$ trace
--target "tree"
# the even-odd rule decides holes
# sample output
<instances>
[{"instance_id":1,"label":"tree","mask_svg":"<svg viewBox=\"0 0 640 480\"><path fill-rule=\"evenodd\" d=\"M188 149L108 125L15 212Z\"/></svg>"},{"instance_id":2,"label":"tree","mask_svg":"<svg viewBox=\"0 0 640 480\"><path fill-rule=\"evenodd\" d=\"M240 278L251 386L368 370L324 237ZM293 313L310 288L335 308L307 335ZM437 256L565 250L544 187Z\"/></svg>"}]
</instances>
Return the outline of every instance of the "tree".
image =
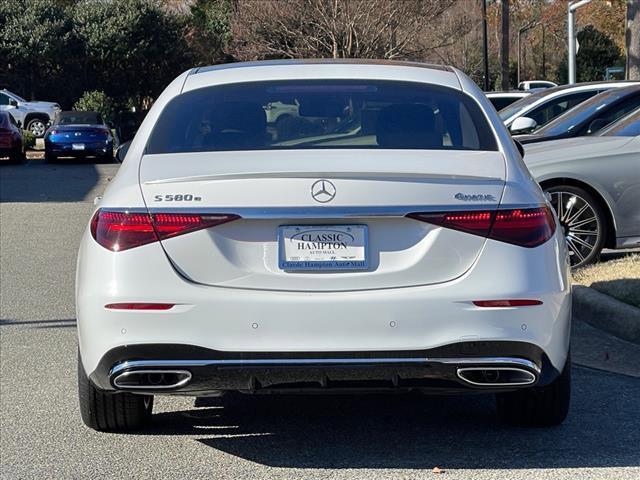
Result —
<instances>
[{"instance_id":1,"label":"tree","mask_svg":"<svg viewBox=\"0 0 640 480\"><path fill-rule=\"evenodd\" d=\"M1 0L0 5L0 83L27 97L35 98L44 95L49 98L51 88L60 74L65 57L74 54L71 36L71 24L65 8L60 4L46 0ZM73 88L68 83L66 88Z\"/></svg>"},{"instance_id":2,"label":"tree","mask_svg":"<svg viewBox=\"0 0 640 480\"><path fill-rule=\"evenodd\" d=\"M218 63L222 61L231 61L232 57L228 56L225 51L226 46L231 38L230 18L233 11L231 0L196 0L190 9L191 17L188 21L186 38L197 62L206 65Z\"/></svg>"},{"instance_id":3,"label":"tree","mask_svg":"<svg viewBox=\"0 0 640 480\"><path fill-rule=\"evenodd\" d=\"M238 0L237 11L232 20L232 34L231 53L239 59L308 58L386 58L390 59L419 58L428 50L439 46L421 42L424 31L435 26L439 18L456 0L432 0L428 2L413 0L394 2L386 0L290 0L286 2L275 0L254 1L248 0Z\"/></svg>"},{"instance_id":4,"label":"tree","mask_svg":"<svg viewBox=\"0 0 640 480\"><path fill-rule=\"evenodd\" d=\"M621 66L624 61L619 48L609 36L589 25L580 31L577 35L579 46L579 50L576 56L576 81L579 82L602 80L605 74L605 68L613 66ZM558 68L558 76L563 84L568 81L567 64L568 66L567 53Z\"/></svg>"},{"instance_id":5,"label":"tree","mask_svg":"<svg viewBox=\"0 0 640 480\"><path fill-rule=\"evenodd\" d=\"M625 39L626 47L626 78L632 80L640 80L640 2L637 0L627 0L627 6L626 35Z\"/></svg>"},{"instance_id":6,"label":"tree","mask_svg":"<svg viewBox=\"0 0 640 480\"><path fill-rule=\"evenodd\" d=\"M113 100L100 91L87 91L77 100L73 106L73 110L82 111L95 111L99 112L105 121L113 121L114 119L115 110Z\"/></svg>"},{"instance_id":7,"label":"tree","mask_svg":"<svg viewBox=\"0 0 640 480\"><path fill-rule=\"evenodd\" d=\"M72 10L73 32L81 43L83 52L82 70L84 83L89 89L102 91L119 105L141 107L151 99L156 98L165 86L178 74L193 64L193 60L187 47L184 36L184 26L177 17L166 13L156 0L120 0L116 2L107 2L99 0L86 0L77 4Z\"/></svg>"},{"instance_id":8,"label":"tree","mask_svg":"<svg viewBox=\"0 0 640 480\"><path fill-rule=\"evenodd\" d=\"M502 90L506 91L510 89L509 74L509 50L510 46L509 29L509 0L501 0L501 48L500 52L501 64L501 86Z\"/></svg>"}]
</instances>

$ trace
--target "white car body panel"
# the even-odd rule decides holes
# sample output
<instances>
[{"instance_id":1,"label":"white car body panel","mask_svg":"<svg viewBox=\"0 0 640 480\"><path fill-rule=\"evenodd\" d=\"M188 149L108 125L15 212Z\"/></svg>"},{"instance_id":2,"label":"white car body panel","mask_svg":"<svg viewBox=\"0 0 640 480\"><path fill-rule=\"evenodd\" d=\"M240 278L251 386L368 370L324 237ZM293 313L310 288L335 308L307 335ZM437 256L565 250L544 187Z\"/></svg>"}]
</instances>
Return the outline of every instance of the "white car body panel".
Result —
<instances>
[{"instance_id":1,"label":"white car body panel","mask_svg":"<svg viewBox=\"0 0 640 480\"><path fill-rule=\"evenodd\" d=\"M183 206L154 203L155 196L186 193L203 198L193 209L223 213L242 212L241 220L119 252L110 251L97 244L88 227L80 246L76 285L79 348L86 374L94 375L107 353L119 347L153 344L191 345L221 352L359 352L424 350L463 341L524 342L542 350L554 369L561 371L567 358L571 312L571 291L564 239L558 230L542 245L526 248L406 218L406 212L539 207L547 204L541 190L527 170L513 141L488 99L470 79L458 71L403 64L310 63L282 64L270 62L216 67L201 73L187 71L173 81L156 101L134 138L125 160L100 202L99 208L129 211L164 211ZM220 84L297 78L398 80L434 84L463 91L480 106L496 139L498 151L372 150L310 150L186 153L145 155L145 145L166 103L184 92ZM280 224L368 224L373 264L368 271L320 273L282 272L277 265L275 231ZM335 183L337 194L328 211L310 196L311 183L322 177ZM511 298L540 299L541 305L503 308L479 308L472 301ZM106 309L104 305L125 302L175 303L168 311L127 311ZM455 199L458 192L485 196L484 200L471 203Z\"/></svg>"}]
</instances>

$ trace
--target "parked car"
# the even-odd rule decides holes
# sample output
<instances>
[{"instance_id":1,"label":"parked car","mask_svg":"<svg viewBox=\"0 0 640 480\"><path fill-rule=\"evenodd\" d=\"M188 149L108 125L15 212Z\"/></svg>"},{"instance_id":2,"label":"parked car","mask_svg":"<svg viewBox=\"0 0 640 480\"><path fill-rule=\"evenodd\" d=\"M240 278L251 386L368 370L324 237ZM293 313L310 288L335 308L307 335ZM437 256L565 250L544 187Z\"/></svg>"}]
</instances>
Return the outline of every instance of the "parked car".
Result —
<instances>
[{"instance_id":1,"label":"parked car","mask_svg":"<svg viewBox=\"0 0 640 480\"><path fill-rule=\"evenodd\" d=\"M28 101L14 93L2 88L0 91L0 111L9 111L12 115L20 127L32 132L36 138L42 138L47 128L61 109L57 103L41 101Z\"/></svg>"},{"instance_id":2,"label":"parked car","mask_svg":"<svg viewBox=\"0 0 640 480\"><path fill-rule=\"evenodd\" d=\"M558 86L556 83L550 81L540 80L532 80L530 81L524 81L519 83L518 88L520 90L528 91L529 90L534 90L550 88Z\"/></svg>"},{"instance_id":3,"label":"parked car","mask_svg":"<svg viewBox=\"0 0 640 480\"><path fill-rule=\"evenodd\" d=\"M544 190L550 194L552 206L556 209L562 231L566 237L572 266L580 267L596 260L603 248L628 248L640 245L640 108L593 136L564 139L526 145L524 161Z\"/></svg>"},{"instance_id":4,"label":"parked car","mask_svg":"<svg viewBox=\"0 0 640 480\"><path fill-rule=\"evenodd\" d=\"M510 105L516 101L521 99L531 94L531 92L517 91L499 91L495 92L486 92L487 97L498 111Z\"/></svg>"},{"instance_id":5,"label":"parked car","mask_svg":"<svg viewBox=\"0 0 640 480\"><path fill-rule=\"evenodd\" d=\"M0 158L7 157L13 163L24 163L26 159L23 142L22 130L18 126L16 121L8 112L0 111Z\"/></svg>"},{"instance_id":6,"label":"parked car","mask_svg":"<svg viewBox=\"0 0 640 480\"><path fill-rule=\"evenodd\" d=\"M66 111L59 114L52 125L47 131L44 138L45 148L45 162L52 162L62 157L84 158L93 157L105 161L113 161L113 137L109 126L105 124L99 112L86 112Z\"/></svg>"},{"instance_id":7,"label":"parked car","mask_svg":"<svg viewBox=\"0 0 640 480\"><path fill-rule=\"evenodd\" d=\"M593 134L640 106L640 84L623 88L609 90L599 94L571 109L553 120L543 127L537 130L532 134L518 135L513 137L523 144L542 142L556 139L578 137Z\"/></svg>"},{"instance_id":8,"label":"parked car","mask_svg":"<svg viewBox=\"0 0 640 480\"><path fill-rule=\"evenodd\" d=\"M536 92L512 104L498 113L506 125L513 134L530 133L540 128L563 113L596 95L612 88L623 88L640 82L614 81L612 82L595 82L558 86Z\"/></svg>"},{"instance_id":9,"label":"parked car","mask_svg":"<svg viewBox=\"0 0 640 480\"><path fill-rule=\"evenodd\" d=\"M564 236L540 187L525 168L517 148L490 102L472 80L455 68L405 62L292 60L240 63L193 69L177 77L155 102L129 148L122 165L93 214L79 249L76 294L79 341L79 399L83 421L93 429L117 431L141 427L150 419L154 395L213 395L229 391L258 392L370 390L495 393L500 417L518 425L557 425L566 417L570 399L569 325L571 313L569 266ZM301 118L338 119L350 129L322 133L302 131L283 142L270 136L264 106L293 95ZM351 119L363 123L354 129Z\"/></svg>"}]
</instances>

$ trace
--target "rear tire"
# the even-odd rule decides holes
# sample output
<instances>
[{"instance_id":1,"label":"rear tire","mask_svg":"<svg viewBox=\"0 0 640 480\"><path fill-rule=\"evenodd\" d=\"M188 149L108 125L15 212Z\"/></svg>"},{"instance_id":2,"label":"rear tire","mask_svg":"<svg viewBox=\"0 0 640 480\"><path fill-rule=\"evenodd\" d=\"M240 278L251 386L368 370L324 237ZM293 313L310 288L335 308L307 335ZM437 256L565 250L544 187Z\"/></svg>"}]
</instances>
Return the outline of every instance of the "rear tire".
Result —
<instances>
[{"instance_id":1,"label":"rear tire","mask_svg":"<svg viewBox=\"0 0 640 480\"><path fill-rule=\"evenodd\" d=\"M542 387L533 387L512 392L496 394L496 404L498 415L502 421L511 425L527 427L546 427L560 425L567 416L570 404L571 380L571 361L569 356L559 377L549 384Z\"/></svg>"},{"instance_id":2,"label":"rear tire","mask_svg":"<svg viewBox=\"0 0 640 480\"><path fill-rule=\"evenodd\" d=\"M10 163L18 165L26 163L26 153L22 150L18 150L11 154L10 159Z\"/></svg>"},{"instance_id":3,"label":"rear tire","mask_svg":"<svg viewBox=\"0 0 640 480\"><path fill-rule=\"evenodd\" d=\"M89 427L98 431L110 431L114 432L136 430L141 428L150 423L153 405L153 396L147 395L137 395L125 392L115 393L102 391L96 388L86 375L78 354L78 383L80 410L83 422Z\"/></svg>"}]
</instances>

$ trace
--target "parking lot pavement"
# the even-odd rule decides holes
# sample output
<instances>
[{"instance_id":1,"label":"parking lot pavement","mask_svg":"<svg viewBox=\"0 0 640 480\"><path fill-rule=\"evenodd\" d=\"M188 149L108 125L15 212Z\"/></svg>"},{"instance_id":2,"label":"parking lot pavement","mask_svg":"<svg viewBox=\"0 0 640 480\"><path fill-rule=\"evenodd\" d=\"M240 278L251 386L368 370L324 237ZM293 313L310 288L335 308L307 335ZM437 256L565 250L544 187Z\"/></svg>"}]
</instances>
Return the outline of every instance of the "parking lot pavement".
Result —
<instances>
[{"instance_id":1,"label":"parking lot pavement","mask_svg":"<svg viewBox=\"0 0 640 480\"><path fill-rule=\"evenodd\" d=\"M640 384L638 367L627 369L626 375L599 370L608 366L605 351L624 352L615 358L621 364L638 365L640 347L620 343L594 329L579 327L572 349L577 359L589 350L592 368L574 368L574 394L570 415L563 426L549 429L517 429L498 424L490 397L432 397L401 395L384 396L258 397L231 396L218 399L158 398L152 427L148 432L124 435L95 433L81 425L76 396L76 348L73 291L75 257L79 239L93 207L90 201L116 170L110 166L71 166L74 173L66 176L62 166L53 175L48 165L31 165L20 167L0 167L0 308L2 322L0 328L0 478L126 478L339 479L374 478L414 479L438 477L431 470L438 465L449 479L550 479L640 479ZM46 180L50 174L67 185ZM57 201L41 201L42 194ZM13 182L8 194L5 190L7 182Z\"/></svg>"}]
</instances>

